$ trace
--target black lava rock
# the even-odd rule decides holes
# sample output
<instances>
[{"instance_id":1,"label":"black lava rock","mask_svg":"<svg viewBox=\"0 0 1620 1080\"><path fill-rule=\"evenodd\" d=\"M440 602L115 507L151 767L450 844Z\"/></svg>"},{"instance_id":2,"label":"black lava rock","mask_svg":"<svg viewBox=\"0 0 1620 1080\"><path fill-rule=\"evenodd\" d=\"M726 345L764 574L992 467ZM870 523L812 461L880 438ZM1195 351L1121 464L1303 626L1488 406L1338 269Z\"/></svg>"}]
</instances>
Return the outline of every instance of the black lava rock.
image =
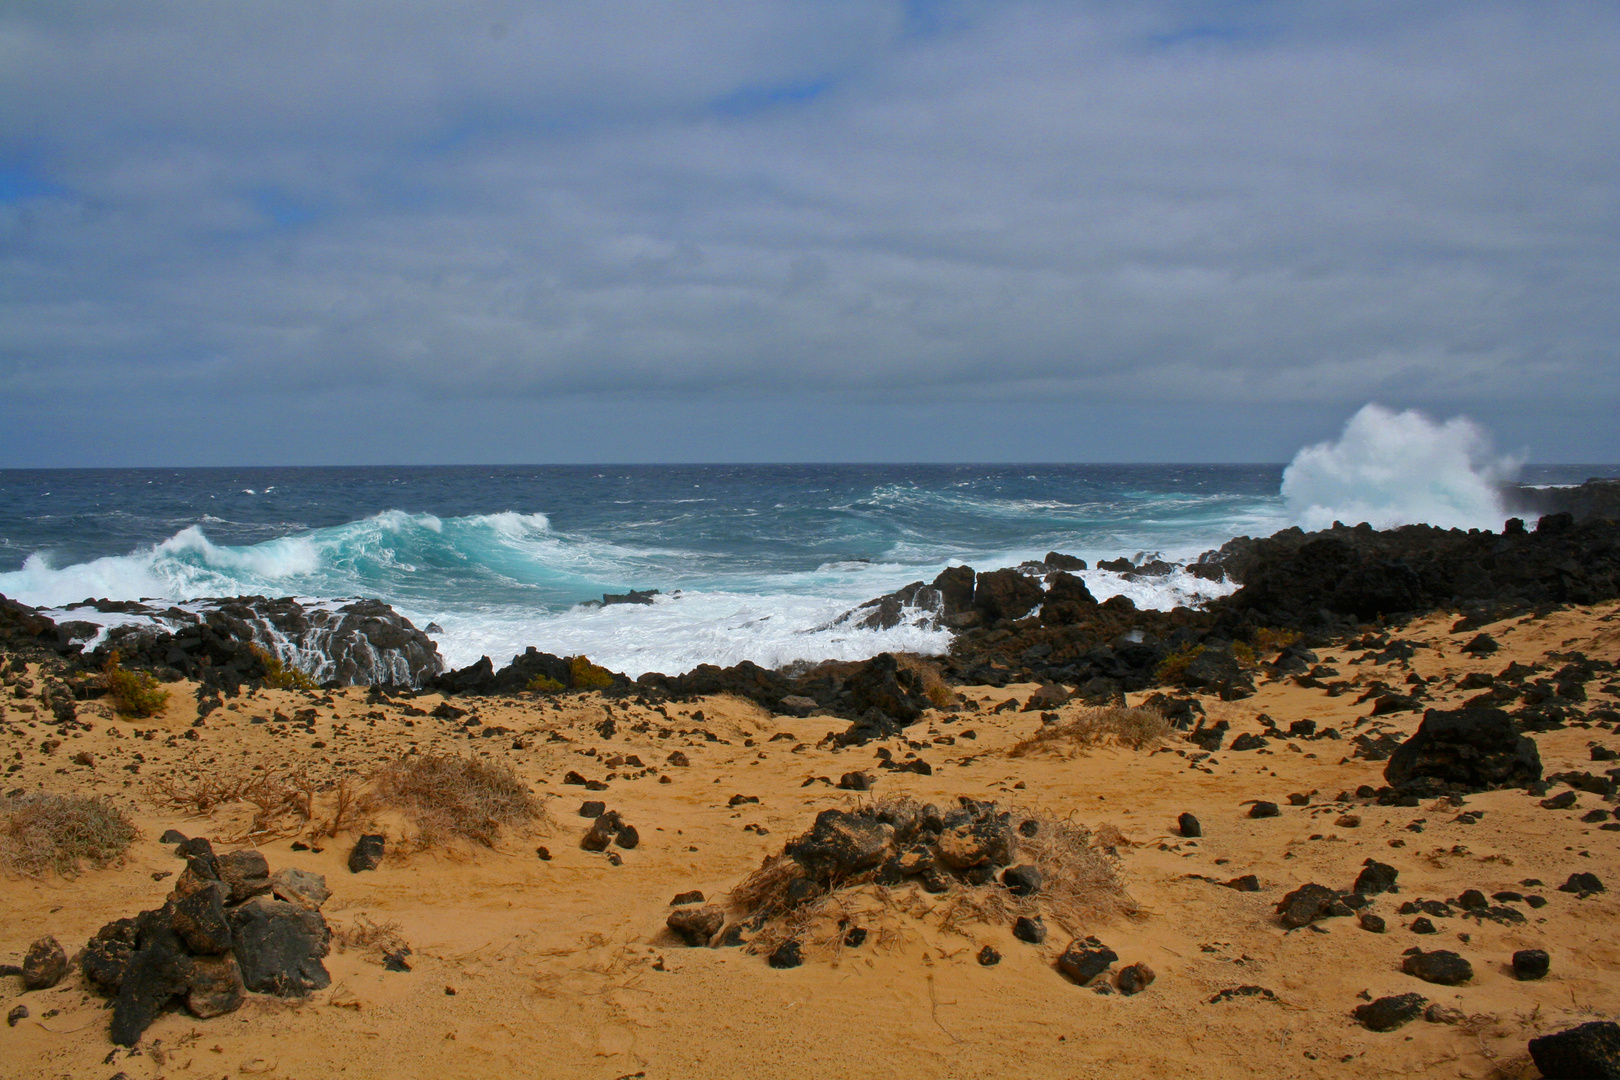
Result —
<instances>
[{"instance_id":1,"label":"black lava rock","mask_svg":"<svg viewBox=\"0 0 1620 1080\"><path fill-rule=\"evenodd\" d=\"M1044 942L1047 933L1044 922L1040 916L1019 916L1015 921L1012 928L1013 935L1016 939L1032 944L1038 945Z\"/></svg>"},{"instance_id":2,"label":"black lava rock","mask_svg":"<svg viewBox=\"0 0 1620 1080\"><path fill-rule=\"evenodd\" d=\"M1620 1077L1620 1025L1612 1021L1593 1021L1553 1034L1531 1039L1528 1046L1530 1056L1544 1077L1572 1080L1615 1080Z\"/></svg>"},{"instance_id":3,"label":"black lava rock","mask_svg":"<svg viewBox=\"0 0 1620 1080\"><path fill-rule=\"evenodd\" d=\"M1527 785L1539 781L1543 772L1536 741L1518 733L1507 713L1492 708L1467 708L1451 711L1429 710L1415 733L1392 753L1385 770L1385 780L1395 788L1410 786L1416 781L1429 779L1475 791Z\"/></svg>"},{"instance_id":4,"label":"black lava rock","mask_svg":"<svg viewBox=\"0 0 1620 1080\"><path fill-rule=\"evenodd\" d=\"M1042 875L1034 866L1020 865L1006 868L1001 875L1002 882L1013 896L1025 897L1037 894L1042 887Z\"/></svg>"},{"instance_id":5,"label":"black lava rock","mask_svg":"<svg viewBox=\"0 0 1620 1080\"><path fill-rule=\"evenodd\" d=\"M1247 816L1253 819L1280 817L1280 808L1276 803L1265 801L1257 801L1250 808Z\"/></svg>"},{"instance_id":6,"label":"black lava rock","mask_svg":"<svg viewBox=\"0 0 1620 1080\"><path fill-rule=\"evenodd\" d=\"M1415 993L1387 996L1359 1006L1354 1011L1354 1015L1367 1029L1377 1032L1387 1032L1395 1030L1421 1015L1427 1002L1427 998Z\"/></svg>"},{"instance_id":7,"label":"black lava rock","mask_svg":"<svg viewBox=\"0 0 1620 1080\"><path fill-rule=\"evenodd\" d=\"M1512 956L1512 967L1515 977L1522 981L1538 980L1547 975L1550 969L1550 958L1544 950L1537 949L1518 950Z\"/></svg>"},{"instance_id":8,"label":"black lava rock","mask_svg":"<svg viewBox=\"0 0 1620 1080\"><path fill-rule=\"evenodd\" d=\"M770 967L778 969L787 969L799 967L803 962L799 941L789 939L777 947L768 958L768 963Z\"/></svg>"},{"instance_id":9,"label":"black lava rock","mask_svg":"<svg viewBox=\"0 0 1620 1080\"><path fill-rule=\"evenodd\" d=\"M993 947L988 944L982 947L977 956L978 963L982 966L993 966L999 963L1002 958L1001 954Z\"/></svg>"},{"instance_id":10,"label":"black lava rock","mask_svg":"<svg viewBox=\"0 0 1620 1080\"><path fill-rule=\"evenodd\" d=\"M380 864L385 853L385 839L382 835L368 834L360 836L348 858L348 867L352 873L375 870Z\"/></svg>"},{"instance_id":11,"label":"black lava rock","mask_svg":"<svg viewBox=\"0 0 1620 1080\"><path fill-rule=\"evenodd\" d=\"M1577 894L1587 894L1606 891L1603 883L1595 874L1588 872L1580 872L1571 874L1564 884L1558 887L1559 891Z\"/></svg>"},{"instance_id":12,"label":"black lava rock","mask_svg":"<svg viewBox=\"0 0 1620 1080\"><path fill-rule=\"evenodd\" d=\"M1103 973L1118 959L1118 955L1095 938L1074 939L1057 961L1058 969L1078 984L1084 985Z\"/></svg>"},{"instance_id":13,"label":"black lava rock","mask_svg":"<svg viewBox=\"0 0 1620 1080\"><path fill-rule=\"evenodd\" d=\"M1399 872L1393 867L1369 858L1364 862L1363 867L1354 884L1353 891L1364 896L1371 896L1389 892L1395 889Z\"/></svg>"},{"instance_id":14,"label":"black lava rock","mask_svg":"<svg viewBox=\"0 0 1620 1080\"><path fill-rule=\"evenodd\" d=\"M1458 985L1470 981L1473 976L1472 968L1468 961L1450 950L1435 950L1428 952L1419 951L1407 956L1403 962L1403 972L1425 981L1441 985Z\"/></svg>"},{"instance_id":15,"label":"black lava rock","mask_svg":"<svg viewBox=\"0 0 1620 1080\"><path fill-rule=\"evenodd\" d=\"M1198 818L1189 812L1184 812L1178 816L1178 829L1183 838L1197 838L1202 836L1201 824Z\"/></svg>"}]
</instances>

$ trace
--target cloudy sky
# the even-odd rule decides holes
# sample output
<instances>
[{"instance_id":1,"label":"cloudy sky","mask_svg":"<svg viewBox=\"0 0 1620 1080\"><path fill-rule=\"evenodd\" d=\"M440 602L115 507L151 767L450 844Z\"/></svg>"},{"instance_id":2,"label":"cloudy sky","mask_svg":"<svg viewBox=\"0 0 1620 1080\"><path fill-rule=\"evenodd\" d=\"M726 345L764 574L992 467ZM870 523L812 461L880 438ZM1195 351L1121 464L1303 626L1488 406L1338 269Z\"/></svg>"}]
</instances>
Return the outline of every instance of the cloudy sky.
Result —
<instances>
[{"instance_id":1,"label":"cloudy sky","mask_svg":"<svg viewBox=\"0 0 1620 1080\"><path fill-rule=\"evenodd\" d=\"M1609 2L863 0L357 4L327 2L140 3L8 0L0 9L0 465L734 460L1285 460L1368 402L1476 417L1509 449L1541 461L1620 461L1620 6Z\"/></svg>"}]
</instances>

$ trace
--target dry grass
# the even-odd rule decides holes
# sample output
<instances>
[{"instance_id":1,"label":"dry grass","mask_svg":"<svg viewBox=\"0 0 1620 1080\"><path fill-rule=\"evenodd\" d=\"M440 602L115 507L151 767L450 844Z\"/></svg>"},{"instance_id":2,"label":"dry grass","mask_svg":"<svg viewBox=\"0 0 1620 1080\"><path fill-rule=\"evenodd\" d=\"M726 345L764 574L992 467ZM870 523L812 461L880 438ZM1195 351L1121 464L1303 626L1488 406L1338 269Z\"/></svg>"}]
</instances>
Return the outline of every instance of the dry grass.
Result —
<instances>
[{"instance_id":1,"label":"dry grass","mask_svg":"<svg viewBox=\"0 0 1620 1080\"><path fill-rule=\"evenodd\" d=\"M379 768L372 776L372 789L366 799L367 808L392 808L403 812L418 829L417 847L432 847L456 838L493 848L504 829L542 824L546 817L543 805L507 764L454 755L427 755L399 759Z\"/></svg>"},{"instance_id":2,"label":"dry grass","mask_svg":"<svg viewBox=\"0 0 1620 1080\"><path fill-rule=\"evenodd\" d=\"M401 926L397 921L376 922L366 913L357 913L351 924L332 927L332 941L340 951L358 950L378 960L387 953L396 953L407 946Z\"/></svg>"},{"instance_id":3,"label":"dry grass","mask_svg":"<svg viewBox=\"0 0 1620 1080\"><path fill-rule=\"evenodd\" d=\"M318 781L303 767L284 770L270 769L157 777L148 783L147 798L156 806L196 817L210 817L222 809L241 804L252 809L251 817L220 840L226 843L256 843L291 836L307 830L309 837L333 836L357 826L364 809L362 796L351 778Z\"/></svg>"},{"instance_id":4,"label":"dry grass","mask_svg":"<svg viewBox=\"0 0 1620 1080\"><path fill-rule=\"evenodd\" d=\"M1073 757L1082 750L1100 746L1117 745L1138 751L1159 746L1176 735L1172 726L1161 713L1152 708L1109 706L1087 709L1070 720L1044 727L1007 750L1010 757L1022 757L1044 752Z\"/></svg>"},{"instance_id":5,"label":"dry grass","mask_svg":"<svg viewBox=\"0 0 1620 1080\"><path fill-rule=\"evenodd\" d=\"M1041 915L1076 937L1087 924L1139 912L1124 886L1117 856L1101 846L1089 830L1070 819L1012 808L1013 820L1034 820L1038 825L1035 837L1020 836L1017 862L1036 866L1044 880L1038 896L1017 898L998 882L975 886L959 884L934 897L912 882L889 887L875 883L875 871L832 883L828 890L796 906L788 898L794 881L804 875L798 864L784 854L771 856L728 895L727 906L748 913L755 932L748 950L766 955L787 939L797 940L805 954L818 959L834 959L842 952L845 929L862 925L879 948L897 943L908 921L966 937L971 925L1007 925L1020 915ZM904 799L885 799L871 805L874 810L904 803Z\"/></svg>"},{"instance_id":6,"label":"dry grass","mask_svg":"<svg viewBox=\"0 0 1620 1080\"><path fill-rule=\"evenodd\" d=\"M914 654L895 654L898 669L914 672L920 678L924 694L936 708L945 708L957 702L955 693L943 678L938 667Z\"/></svg>"},{"instance_id":7,"label":"dry grass","mask_svg":"<svg viewBox=\"0 0 1620 1080\"><path fill-rule=\"evenodd\" d=\"M102 798L38 793L4 797L0 802L0 868L7 872L37 875L49 869L65 876L77 873L86 861L98 869L119 858L140 833L124 812Z\"/></svg>"}]
</instances>

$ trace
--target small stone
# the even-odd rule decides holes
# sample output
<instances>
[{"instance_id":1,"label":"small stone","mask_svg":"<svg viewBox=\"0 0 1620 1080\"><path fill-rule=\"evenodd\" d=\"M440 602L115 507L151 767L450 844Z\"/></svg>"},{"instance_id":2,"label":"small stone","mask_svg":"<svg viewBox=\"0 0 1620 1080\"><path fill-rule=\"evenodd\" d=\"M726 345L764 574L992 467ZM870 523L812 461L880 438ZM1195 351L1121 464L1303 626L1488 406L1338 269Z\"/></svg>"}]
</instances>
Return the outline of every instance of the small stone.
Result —
<instances>
[{"instance_id":1,"label":"small stone","mask_svg":"<svg viewBox=\"0 0 1620 1080\"><path fill-rule=\"evenodd\" d=\"M1182 812L1178 818L1178 831L1185 838L1197 838L1203 835L1200 820L1190 812Z\"/></svg>"},{"instance_id":2,"label":"small stone","mask_svg":"<svg viewBox=\"0 0 1620 1080\"><path fill-rule=\"evenodd\" d=\"M1387 1032L1395 1030L1421 1015L1428 999L1416 993L1410 993L1384 997L1357 1007L1352 1013L1367 1029L1376 1032Z\"/></svg>"},{"instance_id":3,"label":"small stone","mask_svg":"<svg viewBox=\"0 0 1620 1080\"><path fill-rule=\"evenodd\" d=\"M1409 927L1411 932L1425 935L1437 933L1437 929L1431 920L1425 916L1420 916L1411 923Z\"/></svg>"},{"instance_id":4,"label":"small stone","mask_svg":"<svg viewBox=\"0 0 1620 1080\"><path fill-rule=\"evenodd\" d=\"M172 828L165 831L159 839L159 843L164 844L178 844L183 843L188 839L184 834L177 830Z\"/></svg>"},{"instance_id":5,"label":"small stone","mask_svg":"<svg viewBox=\"0 0 1620 1080\"><path fill-rule=\"evenodd\" d=\"M1431 1003L1423 1014L1427 1022L1434 1023L1453 1025L1463 1022L1466 1018L1466 1014L1460 1009L1447 1007L1437 1003Z\"/></svg>"},{"instance_id":6,"label":"small stone","mask_svg":"<svg viewBox=\"0 0 1620 1080\"><path fill-rule=\"evenodd\" d=\"M384 969L391 972L407 973L413 970L405 958L406 949L384 952L383 963Z\"/></svg>"},{"instance_id":7,"label":"small stone","mask_svg":"<svg viewBox=\"0 0 1620 1080\"><path fill-rule=\"evenodd\" d=\"M623 849L629 850L637 847L639 843L639 831L633 826L625 824L619 831L614 841L616 845Z\"/></svg>"},{"instance_id":8,"label":"small stone","mask_svg":"<svg viewBox=\"0 0 1620 1080\"><path fill-rule=\"evenodd\" d=\"M67 974L68 962L63 949L53 936L46 936L34 941L26 952L21 969L25 989L29 991L48 989L56 985Z\"/></svg>"},{"instance_id":9,"label":"small stone","mask_svg":"<svg viewBox=\"0 0 1620 1080\"><path fill-rule=\"evenodd\" d=\"M1293 806L1304 806L1309 805L1310 799L1310 795L1305 793L1292 793L1288 796L1289 804Z\"/></svg>"},{"instance_id":10,"label":"small stone","mask_svg":"<svg viewBox=\"0 0 1620 1080\"><path fill-rule=\"evenodd\" d=\"M29 1017L30 1013L26 1005L17 1005L8 1012L7 1017L7 1021L8 1027L15 1027L20 1021Z\"/></svg>"},{"instance_id":11,"label":"small stone","mask_svg":"<svg viewBox=\"0 0 1620 1080\"><path fill-rule=\"evenodd\" d=\"M578 817L594 819L600 817L606 812L606 806L604 802L597 800L590 800L582 803L578 812Z\"/></svg>"},{"instance_id":12,"label":"small stone","mask_svg":"<svg viewBox=\"0 0 1620 1080\"><path fill-rule=\"evenodd\" d=\"M666 759L667 764L678 767L690 767L690 761L687 755L681 751L677 750L670 753Z\"/></svg>"},{"instance_id":13,"label":"small stone","mask_svg":"<svg viewBox=\"0 0 1620 1080\"><path fill-rule=\"evenodd\" d=\"M803 963L803 959L799 942L790 938L777 947L771 954L768 959L769 966L776 969L789 969L798 967Z\"/></svg>"},{"instance_id":14,"label":"small stone","mask_svg":"<svg viewBox=\"0 0 1620 1080\"><path fill-rule=\"evenodd\" d=\"M1575 806L1578 796L1575 790L1569 789L1556 796L1541 800L1539 804L1543 809L1554 810L1564 810Z\"/></svg>"},{"instance_id":15,"label":"small stone","mask_svg":"<svg viewBox=\"0 0 1620 1080\"><path fill-rule=\"evenodd\" d=\"M1359 926L1365 931L1382 934L1386 931L1386 923L1382 917L1368 912L1363 912L1359 918Z\"/></svg>"},{"instance_id":16,"label":"small stone","mask_svg":"<svg viewBox=\"0 0 1620 1080\"><path fill-rule=\"evenodd\" d=\"M977 962L982 966L993 966L999 963L1002 958L1001 954L993 947L987 944L983 946L977 955Z\"/></svg>"},{"instance_id":17,"label":"small stone","mask_svg":"<svg viewBox=\"0 0 1620 1080\"><path fill-rule=\"evenodd\" d=\"M1262 890L1256 874L1246 874L1222 883L1222 886L1239 892L1257 892Z\"/></svg>"},{"instance_id":18,"label":"small stone","mask_svg":"<svg viewBox=\"0 0 1620 1080\"><path fill-rule=\"evenodd\" d=\"M1243 752L1265 748L1268 744L1266 739L1251 733L1243 733L1236 737L1230 745L1230 750L1237 752Z\"/></svg>"},{"instance_id":19,"label":"small stone","mask_svg":"<svg viewBox=\"0 0 1620 1080\"><path fill-rule=\"evenodd\" d=\"M1541 979L1548 974L1550 967L1550 958L1544 950L1538 949L1517 950L1512 957L1512 967L1515 977L1521 981L1529 981Z\"/></svg>"},{"instance_id":20,"label":"small stone","mask_svg":"<svg viewBox=\"0 0 1620 1080\"><path fill-rule=\"evenodd\" d=\"M1587 894L1606 891L1602 882L1595 874L1588 872L1580 872L1571 874L1564 884L1558 887L1559 891L1576 894Z\"/></svg>"},{"instance_id":21,"label":"small stone","mask_svg":"<svg viewBox=\"0 0 1620 1080\"><path fill-rule=\"evenodd\" d=\"M1336 891L1316 883L1308 883L1285 895L1275 908L1281 923L1287 929L1297 929L1326 917L1351 914L1350 909L1344 905L1340 896Z\"/></svg>"},{"instance_id":22,"label":"small stone","mask_svg":"<svg viewBox=\"0 0 1620 1080\"><path fill-rule=\"evenodd\" d=\"M1431 983L1442 985L1459 985L1470 981L1473 976L1472 968L1468 961L1454 952L1443 950L1424 952L1420 951L1405 957L1402 968L1405 973Z\"/></svg>"},{"instance_id":23,"label":"small stone","mask_svg":"<svg viewBox=\"0 0 1620 1080\"><path fill-rule=\"evenodd\" d=\"M379 834L367 834L360 837L348 857L348 867L352 873L375 870L380 864L385 853L385 837Z\"/></svg>"},{"instance_id":24,"label":"small stone","mask_svg":"<svg viewBox=\"0 0 1620 1080\"><path fill-rule=\"evenodd\" d=\"M1488 900L1480 890L1474 889L1469 889L1462 892L1458 897L1457 904L1466 911L1488 910L1490 906Z\"/></svg>"},{"instance_id":25,"label":"small stone","mask_svg":"<svg viewBox=\"0 0 1620 1080\"><path fill-rule=\"evenodd\" d=\"M1032 865L1019 865L1006 868L1001 875L1002 882L1012 895L1020 897L1033 896L1040 891L1042 884L1042 874Z\"/></svg>"},{"instance_id":26,"label":"small stone","mask_svg":"<svg viewBox=\"0 0 1620 1080\"><path fill-rule=\"evenodd\" d=\"M670 902L670 906L680 906L703 903L705 899L704 893L699 890L690 890L676 895Z\"/></svg>"},{"instance_id":27,"label":"small stone","mask_svg":"<svg viewBox=\"0 0 1620 1080\"><path fill-rule=\"evenodd\" d=\"M1620 1078L1620 1025L1612 1021L1593 1021L1556 1033L1529 1040L1528 1048L1531 1058L1544 1077L1577 1078Z\"/></svg>"},{"instance_id":28,"label":"small stone","mask_svg":"<svg viewBox=\"0 0 1620 1080\"><path fill-rule=\"evenodd\" d=\"M868 936L868 930L863 927L850 927L844 937L844 946L850 948L858 948L863 945Z\"/></svg>"},{"instance_id":29,"label":"small stone","mask_svg":"<svg viewBox=\"0 0 1620 1080\"><path fill-rule=\"evenodd\" d=\"M842 774L836 787L843 790L860 791L867 791L871 789L872 783L872 778L863 772L850 772Z\"/></svg>"},{"instance_id":30,"label":"small stone","mask_svg":"<svg viewBox=\"0 0 1620 1080\"><path fill-rule=\"evenodd\" d=\"M587 851L598 852L605 851L620 830L621 826L616 814L609 815L605 814L598 817L582 838L580 847Z\"/></svg>"},{"instance_id":31,"label":"small stone","mask_svg":"<svg viewBox=\"0 0 1620 1080\"><path fill-rule=\"evenodd\" d=\"M1366 896L1371 896L1389 892L1395 889L1397 884L1398 872L1394 867L1369 858L1364 862L1363 867L1354 884L1353 891Z\"/></svg>"},{"instance_id":32,"label":"small stone","mask_svg":"<svg viewBox=\"0 0 1620 1080\"><path fill-rule=\"evenodd\" d=\"M1118 989L1123 995L1132 996L1147 988L1156 978L1156 973L1144 963L1137 962L1121 970L1117 980Z\"/></svg>"},{"instance_id":33,"label":"small stone","mask_svg":"<svg viewBox=\"0 0 1620 1080\"><path fill-rule=\"evenodd\" d=\"M1083 986L1106 971L1118 958L1117 954L1094 938L1074 939L1057 960L1058 969L1078 984Z\"/></svg>"},{"instance_id":34,"label":"small stone","mask_svg":"<svg viewBox=\"0 0 1620 1080\"><path fill-rule=\"evenodd\" d=\"M1280 808L1276 803L1265 801L1257 801L1250 808L1248 815L1251 819L1273 818L1280 816Z\"/></svg>"},{"instance_id":35,"label":"small stone","mask_svg":"<svg viewBox=\"0 0 1620 1080\"><path fill-rule=\"evenodd\" d=\"M666 920L666 925L691 947L705 946L724 925L724 911L718 906L711 905L697 908L684 907L671 913Z\"/></svg>"},{"instance_id":36,"label":"small stone","mask_svg":"<svg viewBox=\"0 0 1620 1080\"><path fill-rule=\"evenodd\" d=\"M1041 916L1019 916L1015 921L1012 928L1013 937L1030 944L1038 945L1044 942L1047 932Z\"/></svg>"},{"instance_id":37,"label":"small stone","mask_svg":"<svg viewBox=\"0 0 1620 1080\"><path fill-rule=\"evenodd\" d=\"M537 858L542 861L551 861L552 855L546 846L538 846L536 849Z\"/></svg>"}]
</instances>

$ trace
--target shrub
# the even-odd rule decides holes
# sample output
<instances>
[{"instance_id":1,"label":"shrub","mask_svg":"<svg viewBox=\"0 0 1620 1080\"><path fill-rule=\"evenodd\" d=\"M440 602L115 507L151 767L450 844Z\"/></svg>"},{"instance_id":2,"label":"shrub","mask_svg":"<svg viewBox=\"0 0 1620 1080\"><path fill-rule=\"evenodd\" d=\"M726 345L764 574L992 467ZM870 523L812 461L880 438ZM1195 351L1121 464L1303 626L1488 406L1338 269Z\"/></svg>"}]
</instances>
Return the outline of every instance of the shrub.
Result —
<instances>
[{"instance_id":1,"label":"shrub","mask_svg":"<svg viewBox=\"0 0 1620 1080\"><path fill-rule=\"evenodd\" d=\"M1252 639L1254 648L1257 653L1269 653L1283 650L1299 641L1301 636L1299 632L1293 630L1262 627L1253 632Z\"/></svg>"},{"instance_id":2,"label":"shrub","mask_svg":"<svg viewBox=\"0 0 1620 1080\"><path fill-rule=\"evenodd\" d=\"M1256 667L1258 662L1256 651L1254 647L1244 642L1238 641L1233 644L1233 654L1239 665L1245 669L1252 669Z\"/></svg>"},{"instance_id":3,"label":"shrub","mask_svg":"<svg viewBox=\"0 0 1620 1080\"><path fill-rule=\"evenodd\" d=\"M577 690L605 689L613 685L613 677L611 672L590 662L586 656L579 655L568 658L571 686Z\"/></svg>"},{"instance_id":4,"label":"shrub","mask_svg":"<svg viewBox=\"0 0 1620 1080\"><path fill-rule=\"evenodd\" d=\"M1199 644L1186 647L1166 656L1155 668L1154 677L1157 682L1162 684L1179 683L1184 676L1187 668L1195 658L1204 651L1205 645Z\"/></svg>"},{"instance_id":5,"label":"shrub","mask_svg":"<svg viewBox=\"0 0 1620 1080\"><path fill-rule=\"evenodd\" d=\"M525 687L527 691L546 693L556 693L565 689L564 684L543 674L536 674Z\"/></svg>"},{"instance_id":6,"label":"shrub","mask_svg":"<svg viewBox=\"0 0 1620 1080\"><path fill-rule=\"evenodd\" d=\"M311 675L295 667L287 667L282 659L259 646L255 645L250 647L266 668L266 674L263 680L264 685L268 688L313 691L319 689L319 685Z\"/></svg>"},{"instance_id":7,"label":"shrub","mask_svg":"<svg viewBox=\"0 0 1620 1080\"><path fill-rule=\"evenodd\" d=\"M897 665L900 669L913 672L920 678L924 694L935 707L942 709L956 703L955 693L944 680L939 671L934 665L911 654L896 654Z\"/></svg>"},{"instance_id":8,"label":"shrub","mask_svg":"<svg viewBox=\"0 0 1620 1080\"><path fill-rule=\"evenodd\" d=\"M1048 751L1071 754L1080 749L1104 745L1121 745L1137 751L1161 744L1171 736L1172 726L1162 713L1152 708L1111 706L1086 710L1068 722L1046 726L1008 750L1009 756L1020 757L1042 751Z\"/></svg>"},{"instance_id":9,"label":"shrub","mask_svg":"<svg viewBox=\"0 0 1620 1080\"><path fill-rule=\"evenodd\" d=\"M78 872L82 861L99 868L119 857L140 834L125 812L103 799L37 792L6 797L0 801L0 869L36 875L48 869L66 876Z\"/></svg>"},{"instance_id":10,"label":"shrub","mask_svg":"<svg viewBox=\"0 0 1620 1080\"><path fill-rule=\"evenodd\" d=\"M149 717L162 710L166 705L170 695L168 691L160 688L158 680L149 673L126 670L121 666L119 653L115 649L108 657L103 670L107 690L119 714L137 718Z\"/></svg>"},{"instance_id":11,"label":"shrub","mask_svg":"<svg viewBox=\"0 0 1620 1080\"><path fill-rule=\"evenodd\" d=\"M431 846L454 837L492 848L504 827L515 827L543 819L543 807L509 765L456 755L428 755L398 759L379 768L372 776L373 789L368 801L372 806L399 809L419 828L421 846Z\"/></svg>"}]
</instances>

